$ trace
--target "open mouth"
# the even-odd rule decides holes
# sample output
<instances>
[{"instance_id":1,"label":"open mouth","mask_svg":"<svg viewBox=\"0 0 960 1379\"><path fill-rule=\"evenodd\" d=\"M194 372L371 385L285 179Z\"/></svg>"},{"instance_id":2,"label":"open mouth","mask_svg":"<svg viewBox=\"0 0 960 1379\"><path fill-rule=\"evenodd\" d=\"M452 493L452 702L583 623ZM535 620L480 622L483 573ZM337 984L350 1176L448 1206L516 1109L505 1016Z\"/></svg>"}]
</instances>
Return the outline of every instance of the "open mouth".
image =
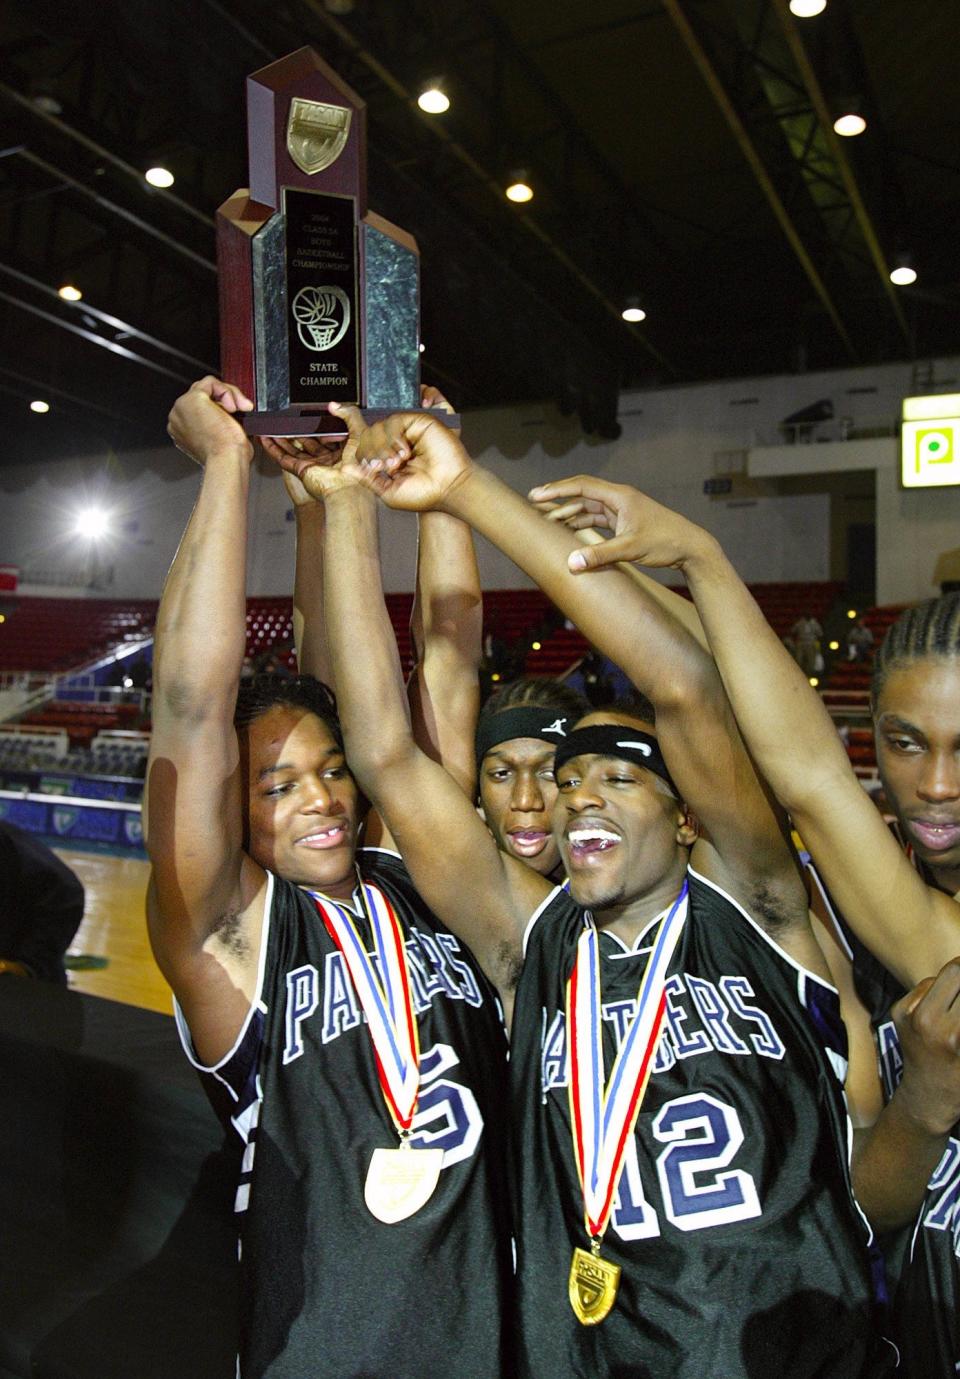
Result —
<instances>
[{"instance_id":1,"label":"open mouth","mask_svg":"<svg viewBox=\"0 0 960 1379\"><path fill-rule=\"evenodd\" d=\"M322 830L316 830L297 840L296 846L316 850L325 850L343 845L347 840L347 826L341 822Z\"/></svg>"},{"instance_id":2,"label":"open mouth","mask_svg":"<svg viewBox=\"0 0 960 1379\"><path fill-rule=\"evenodd\" d=\"M506 835L512 852L521 857L531 857L539 855L547 845L550 837L550 833L544 830L524 829L526 830L510 830Z\"/></svg>"},{"instance_id":3,"label":"open mouth","mask_svg":"<svg viewBox=\"0 0 960 1379\"><path fill-rule=\"evenodd\" d=\"M608 829L596 826L570 828L567 833L567 839L571 861L581 861L591 856L606 852L619 845L622 840L620 835Z\"/></svg>"},{"instance_id":4,"label":"open mouth","mask_svg":"<svg viewBox=\"0 0 960 1379\"><path fill-rule=\"evenodd\" d=\"M927 850L933 852L947 851L960 843L960 823L910 819L908 823L908 828L916 840Z\"/></svg>"}]
</instances>

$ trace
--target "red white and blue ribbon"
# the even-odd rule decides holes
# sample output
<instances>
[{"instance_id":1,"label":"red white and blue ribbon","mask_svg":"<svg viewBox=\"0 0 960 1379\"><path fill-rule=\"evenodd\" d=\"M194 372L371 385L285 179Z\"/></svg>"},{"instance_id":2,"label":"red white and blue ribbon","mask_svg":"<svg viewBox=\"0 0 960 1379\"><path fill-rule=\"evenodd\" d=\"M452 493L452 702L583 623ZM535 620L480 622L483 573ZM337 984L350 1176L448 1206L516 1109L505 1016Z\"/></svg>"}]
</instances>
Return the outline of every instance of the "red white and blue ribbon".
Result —
<instances>
[{"instance_id":1,"label":"red white and blue ribbon","mask_svg":"<svg viewBox=\"0 0 960 1379\"><path fill-rule=\"evenodd\" d=\"M652 1067L666 1008L665 984L670 963L685 924L688 907L688 888L686 880L678 897L661 922L640 983L635 1014L630 1021L604 1089L599 934L592 919L588 919L578 941L576 958L567 989L567 1021L570 1071L569 1096L575 1160L583 1190L585 1222L590 1239L601 1239L609 1220L627 1146L634 1129Z\"/></svg>"},{"instance_id":2,"label":"red white and blue ribbon","mask_svg":"<svg viewBox=\"0 0 960 1379\"><path fill-rule=\"evenodd\" d=\"M376 962L372 961L349 910L327 897L311 892L331 938L343 956L366 1019L374 1051L379 1081L388 1108L401 1136L409 1132L417 1104L419 1089L419 1041L403 932L387 897L374 886L362 884L359 891L371 931Z\"/></svg>"}]
</instances>

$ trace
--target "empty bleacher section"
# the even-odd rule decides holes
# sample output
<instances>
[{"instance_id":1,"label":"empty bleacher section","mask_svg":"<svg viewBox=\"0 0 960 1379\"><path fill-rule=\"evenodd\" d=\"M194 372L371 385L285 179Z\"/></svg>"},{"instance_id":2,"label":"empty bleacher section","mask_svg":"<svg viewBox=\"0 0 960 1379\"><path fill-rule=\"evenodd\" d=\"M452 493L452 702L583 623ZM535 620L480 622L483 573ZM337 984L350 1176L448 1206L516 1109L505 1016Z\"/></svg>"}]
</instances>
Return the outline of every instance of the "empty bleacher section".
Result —
<instances>
[{"instance_id":1,"label":"empty bleacher section","mask_svg":"<svg viewBox=\"0 0 960 1379\"><path fill-rule=\"evenodd\" d=\"M156 601L36 598L11 596L0 602L0 677L29 677L30 686L43 685L42 700L0 728L0 790L34 791L128 801L139 798L149 740L149 721L143 689L126 695L114 673L139 659L148 674L149 641L156 615ZM774 630L783 637L803 615L842 630L824 634L829 674L821 691L859 775L869 780L876 768L869 718L869 686L872 656L848 662L842 628L847 624L842 585L836 582L800 583L752 584L751 591ZM537 589L491 590L484 594L484 641L489 678L505 680L519 674L565 676L598 666L589 644ZM296 671L291 598L258 596L247 601L246 654L255 670L267 665ZM387 603L405 672L414 661L409 630L412 594L388 594ZM874 607L862 613L878 645L902 608ZM840 644L832 659L826 647L830 636ZM127 649L126 661L115 659Z\"/></svg>"},{"instance_id":2,"label":"empty bleacher section","mask_svg":"<svg viewBox=\"0 0 960 1379\"><path fill-rule=\"evenodd\" d=\"M141 640L151 632L156 616L157 602L153 600L129 601L92 599L22 598L4 597L0 608L5 619L0 626L0 672L60 672L90 661L109 650L132 640Z\"/></svg>"}]
</instances>

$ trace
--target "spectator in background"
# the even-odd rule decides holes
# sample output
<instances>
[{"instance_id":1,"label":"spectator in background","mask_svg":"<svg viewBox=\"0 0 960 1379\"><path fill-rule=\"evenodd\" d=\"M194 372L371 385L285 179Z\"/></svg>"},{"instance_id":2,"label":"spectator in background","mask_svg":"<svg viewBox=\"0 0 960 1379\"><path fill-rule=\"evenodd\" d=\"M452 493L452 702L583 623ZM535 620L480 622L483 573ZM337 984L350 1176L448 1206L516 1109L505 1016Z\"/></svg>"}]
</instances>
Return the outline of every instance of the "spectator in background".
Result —
<instances>
[{"instance_id":1,"label":"spectator in background","mask_svg":"<svg viewBox=\"0 0 960 1379\"><path fill-rule=\"evenodd\" d=\"M855 622L848 632L846 640L847 652L847 658L849 662L857 662L867 660L872 652L874 644L874 637L864 618L860 616Z\"/></svg>"},{"instance_id":2,"label":"spectator in background","mask_svg":"<svg viewBox=\"0 0 960 1379\"><path fill-rule=\"evenodd\" d=\"M791 629L790 634L793 644L792 650L795 658L808 677L817 672L820 653L820 639L822 635L822 627L813 615L807 614L798 619ZM818 668L822 669L822 662Z\"/></svg>"},{"instance_id":3,"label":"spectator in background","mask_svg":"<svg viewBox=\"0 0 960 1379\"><path fill-rule=\"evenodd\" d=\"M31 977L66 985L63 957L81 923L84 907L84 890L76 875L44 844L32 835L4 822L0 822L0 975Z\"/></svg>"}]
</instances>

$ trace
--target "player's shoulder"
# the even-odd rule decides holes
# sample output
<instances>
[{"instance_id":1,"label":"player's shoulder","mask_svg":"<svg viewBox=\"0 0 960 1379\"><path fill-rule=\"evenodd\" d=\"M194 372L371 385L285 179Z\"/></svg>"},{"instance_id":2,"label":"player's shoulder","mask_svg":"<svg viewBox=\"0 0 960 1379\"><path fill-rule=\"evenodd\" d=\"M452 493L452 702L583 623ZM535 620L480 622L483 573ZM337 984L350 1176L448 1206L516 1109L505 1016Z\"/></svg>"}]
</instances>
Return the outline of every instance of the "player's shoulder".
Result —
<instances>
[{"instance_id":1,"label":"player's shoulder","mask_svg":"<svg viewBox=\"0 0 960 1379\"><path fill-rule=\"evenodd\" d=\"M545 894L538 893L538 903L529 916L523 933L522 950L525 959L542 952L565 948L582 930L587 912L570 895L568 882L564 879Z\"/></svg>"}]
</instances>

